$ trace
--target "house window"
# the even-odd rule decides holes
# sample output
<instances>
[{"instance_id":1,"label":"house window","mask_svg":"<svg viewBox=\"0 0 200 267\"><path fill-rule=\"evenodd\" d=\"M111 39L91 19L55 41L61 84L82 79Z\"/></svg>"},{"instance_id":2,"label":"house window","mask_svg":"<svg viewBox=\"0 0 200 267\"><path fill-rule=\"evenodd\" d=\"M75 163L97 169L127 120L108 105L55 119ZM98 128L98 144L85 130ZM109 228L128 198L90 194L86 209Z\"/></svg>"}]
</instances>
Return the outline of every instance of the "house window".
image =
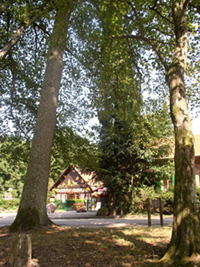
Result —
<instances>
[{"instance_id":1,"label":"house window","mask_svg":"<svg viewBox=\"0 0 200 267\"><path fill-rule=\"evenodd\" d=\"M75 199L80 199L80 194L75 194Z\"/></svg>"},{"instance_id":2,"label":"house window","mask_svg":"<svg viewBox=\"0 0 200 267\"><path fill-rule=\"evenodd\" d=\"M61 196L62 200L66 199L66 194L64 193L65 194L61 194Z\"/></svg>"},{"instance_id":3,"label":"house window","mask_svg":"<svg viewBox=\"0 0 200 267\"><path fill-rule=\"evenodd\" d=\"M61 194L57 193L56 196L56 197L59 201L61 198Z\"/></svg>"}]
</instances>

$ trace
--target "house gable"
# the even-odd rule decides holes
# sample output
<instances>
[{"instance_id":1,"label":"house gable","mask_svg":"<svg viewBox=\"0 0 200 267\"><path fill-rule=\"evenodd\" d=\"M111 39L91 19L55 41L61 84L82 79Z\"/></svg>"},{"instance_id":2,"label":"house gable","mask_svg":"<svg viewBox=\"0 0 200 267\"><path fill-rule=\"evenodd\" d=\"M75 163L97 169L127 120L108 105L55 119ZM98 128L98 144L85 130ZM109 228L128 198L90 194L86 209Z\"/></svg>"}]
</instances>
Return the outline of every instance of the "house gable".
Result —
<instances>
[{"instance_id":1,"label":"house gable","mask_svg":"<svg viewBox=\"0 0 200 267\"><path fill-rule=\"evenodd\" d=\"M74 168L70 167L68 167L61 175L59 178L50 189L51 192L53 190L51 189L56 189L57 193L67 193L72 191L77 193L81 193L85 192L92 191L90 186L88 184L78 172Z\"/></svg>"}]
</instances>

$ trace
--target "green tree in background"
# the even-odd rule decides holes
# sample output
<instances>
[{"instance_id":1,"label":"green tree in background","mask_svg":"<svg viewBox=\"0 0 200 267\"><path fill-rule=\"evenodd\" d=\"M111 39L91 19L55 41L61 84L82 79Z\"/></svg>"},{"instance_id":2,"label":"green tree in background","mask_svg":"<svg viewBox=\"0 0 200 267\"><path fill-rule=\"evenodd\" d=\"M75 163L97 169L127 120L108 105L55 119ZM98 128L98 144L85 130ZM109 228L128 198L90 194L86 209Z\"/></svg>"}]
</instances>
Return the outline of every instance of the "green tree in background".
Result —
<instances>
[{"instance_id":1,"label":"green tree in background","mask_svg":"<svg viewBox=\"0 0 200 267\"><path fill-rule=\"evenodd\" d=\"M56 129L55 134L52 151L50 178L54 183L66 167L67 167L71 164L80 168L85 169L89 171L96 169L98 162L98 148L97 144L92 143L86 138L82 137L74 132L71 128L64 127L66 128L60 128Z\"/></svg>"},{"instance_id":2,"label":"green tree in background","mask_svg":"<svg viewBox=\"0 0 200 267\"><path fill-rule=\"evenodd\" d=\"M0 165L0 197L4 197L4 193L10 188L13 188L12 194L14 198L19 198L22 192L26 170L28 165L28 161L30 150L30 142L19 139L21 138L15 137L5 136L0 138L0 152L1 156Z\"/></svg>"},{"instance_id":3,"label":"green tree in background","mask_svg":"<svg viewBox=\"0 0 200 267\"><path fill-rule=\"evenodd\" d=\"M160 166L156 160L164 155L168 155L172 134L171 124L169 118L168 106L164 103L166 97L157 104L157 108L153 109L152 101L145 105L142 96L142 84L145 79L145 68L139 63L141 59L140 52L143 49L136 45L132 48L125 38L122 38L117 41L111 39L110 36L123 33L125 27L120 24L125 24L122 17L126 15L127 10L116 9L116 2L111 2L105 10L95 5L97 17L95 22L98 27L94 28L89 24L88 29L92 28L88 37L84 39L86 34L84 30L77 33L86 47L85 51L89 51L97 59L94 63L97 67L94 78L97 87L94 102L98 112L98 117L101 125L100 134L100 148L102 153L100 159L100 165L96 177L104 182L105 186L114 194L118 194L118 198L125 194L129 195L129 208L131 201L131 193L134 186L138 186L145 182L148 184L155 184L162 178L167 179L171 173L171 168L166 167L169 162L166 162L165 168ZM158 141L164 141L160 147L156 146ZM152 110L148 109L148 104L151 103ZM153 168L153 174L146 171ZM125 5L119 1L119 7ZM86 19L78 18L84 23ZM93 52L94 47L97 49Z\"/></svg>"}]
</instances>

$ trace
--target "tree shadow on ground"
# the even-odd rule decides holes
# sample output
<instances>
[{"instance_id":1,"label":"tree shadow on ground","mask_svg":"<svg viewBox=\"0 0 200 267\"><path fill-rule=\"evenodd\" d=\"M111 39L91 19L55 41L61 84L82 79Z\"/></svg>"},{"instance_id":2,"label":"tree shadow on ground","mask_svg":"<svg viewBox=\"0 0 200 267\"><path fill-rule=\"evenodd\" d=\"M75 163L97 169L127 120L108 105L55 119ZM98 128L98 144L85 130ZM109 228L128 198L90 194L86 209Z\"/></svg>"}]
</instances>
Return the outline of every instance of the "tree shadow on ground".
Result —
<instances>
[{"instance_id":1,"label":"tree shadow on ground","mask_svg":"<svg viewBox=\"0 0 200 267\"><path fill-rule=\"evenodd\" d=\"M27 231L31 235L32 243L32 266L48 267L63 266L77 267L81 266L92 267L113 266L111 267L148 266L159 266L159 260L165 252L167 244L170 238L171 228L169 227L165 227L147 228L149 227L135 228L110 229L102 228L75 228L57 227L53 226L38 229L33 231ZM13 233L9 233L8 228L0 228L0 266L8 266L9 252L11 245Z\"/></svg>"}]
</instances>

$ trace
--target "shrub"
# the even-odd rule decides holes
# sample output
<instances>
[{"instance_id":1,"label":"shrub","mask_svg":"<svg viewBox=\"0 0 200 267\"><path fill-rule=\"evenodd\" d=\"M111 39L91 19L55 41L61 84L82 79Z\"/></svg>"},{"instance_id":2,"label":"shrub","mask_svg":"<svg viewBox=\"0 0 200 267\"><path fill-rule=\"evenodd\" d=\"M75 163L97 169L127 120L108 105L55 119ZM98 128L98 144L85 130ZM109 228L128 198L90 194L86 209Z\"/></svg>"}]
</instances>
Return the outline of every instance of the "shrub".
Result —
<instances>
[{"instance_id":1,"label":"shrub","mask_svg":"<svg viewBox=\"0 0 200 267\"><path fill-rule=\"evenodd\" d=\"M161 197L163 209L163 214L167 214L169 215L173 214L173 210L174 198L174 191L172 190L168 190L170 191L162 192L159 194L160 199Z\"/></svg>"},{"instance_id":2,"label":"shrub","mask_svg":"<svg viewBox=\"0 0 200 267\"><path fill-rule=\"evenodd\" d=\"M163 214L173 214L174 193L173 190L172 190L164 192L156 191L153 186L149 187L144 185L139 188L136 188L134 191L134 195L132 205L132 212L135 213L147 213L146 202L148 198L152 199L156 199L161 198L162 202L163 212Z\"/></svg>"},{"instance_id":3,"label":"shrub","mask_svg":"<svg viewBox=\"0 0 200 267\"><path fill-rule=\"evenodd\" d=\"M73 204L76 203L85 203L85 200L83 199L76 199L66 200L66 203L63 203L62 200L57 200L56 198L55 202L55 206L56 204L57 209L66 209L66 205L67 203L67 208L73 208Z\"/></svg>"},{"instance_id":4,"label":"shrub","mask_svg":"<svg viewBox=\"0 0 200 267\"><path fill-rule=\"evenodd\" d=\"M11 210L15 210L15 212L18 208L20 203L20 199L8 199L10 200L4 199L0 199L0 211Z\"/></svg>"},{"instance_id":5,"label":"shrub","mask_svg":"<svg viewBox=\"0 0 200 267\"><path fill-rule=\"evenodd\" d=\"M196 187L196 188L197 202L200 209L200 187Z\"/></svg>"},{"instance_id":6,"label":"shrub","mask_svg":"<svg viewBox=\"0 0 200 267\"><path fill-rule=\"evenodd\" d=\"M109 209L106 207L102 207L104 208L99 209L97 212L96 216L107 216L109 213Z\"/></svg>"},{"instance_id":7,"label":"shrub","mask_svg":"<svg viewBox=\"0 0 200 267\"><path fill-rule=\"evenodd\" d=\"M158 193L157 194L153 186L149 187L145 185L140 186L142 187L135 188L133 192L132 205L132 210L131 208L132 213L143 213L147 211L146 204L148 198L152 199L156 199L159 198Z\"/></svg>"}]
</instances>

